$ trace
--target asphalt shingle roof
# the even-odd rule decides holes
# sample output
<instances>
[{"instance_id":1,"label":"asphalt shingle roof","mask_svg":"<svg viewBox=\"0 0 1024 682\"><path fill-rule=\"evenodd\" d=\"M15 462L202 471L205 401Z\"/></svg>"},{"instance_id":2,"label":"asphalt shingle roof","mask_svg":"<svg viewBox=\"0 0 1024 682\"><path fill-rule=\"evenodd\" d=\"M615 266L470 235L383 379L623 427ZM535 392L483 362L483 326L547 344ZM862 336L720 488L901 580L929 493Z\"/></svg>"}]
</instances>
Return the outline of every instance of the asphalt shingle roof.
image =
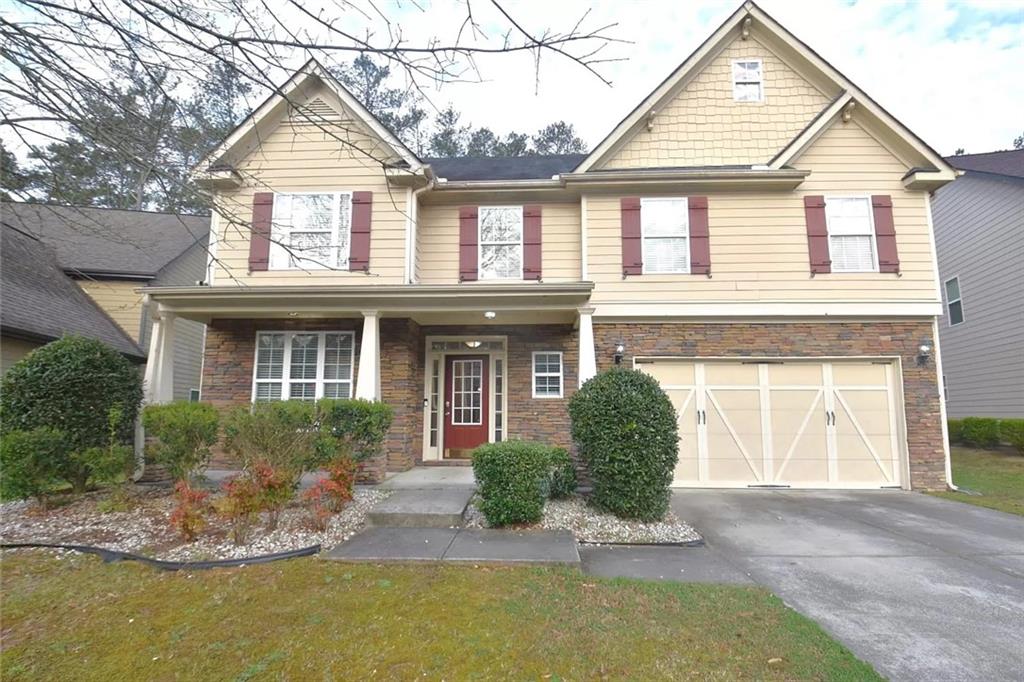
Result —
<instances>
[{"instance_id":1,"label":"asphalt shingle roof","mask_svg":"<svg viewBox=\"0 0 1024 682\"><path fill-rule=\"evenodd\" d=\"M1020 178L1024 178L1024 149L1017 150L1007 150L984 153L962 155L946 157L946 161L959 170L982 172L997 174Z\"/></svg>"},{"instance_id":2,"label":"asphalt shingle roof","mask_svg":"<svg viewBox=\"0 0 1024 682\"><path fill-rule=\"evenodd\" d=\"M113 209L5 202L0 207L0 220L6 225L38 237L55 250L59 264L65 271L92 274L105 273L151 277L197 241L206 239L209 227L209 217Z\"/></svg>"},{"instance_id":3,"label":"asphalt shingle roof","mask_svg":"<svg viewBox=\"0 0 1024 682\"><path fill-rule=\"evenodd\" d=\"M2 262L0 266L0 329L5 333L22 334L38 340L56 339L65 334L76 334L97 339L126 355L141 359L144 354L137 344L83 291L63 272L54 250L42 242L7 225L0 227L2 233Z\"/></svg>"},{"instance_id":4,"label":"asphalt shingle roof","mask_svg":"<svg viewBox=\"0 0 1024 682\"><path fill-rule=\"evenodd\" d=\"M587 154L563 154L559 155L509 157L473 157L427 158L423 160L430 164L437 176L452 181L548 179L557 174L570 172L586 158Z\"/></svg>"}]
</instances>

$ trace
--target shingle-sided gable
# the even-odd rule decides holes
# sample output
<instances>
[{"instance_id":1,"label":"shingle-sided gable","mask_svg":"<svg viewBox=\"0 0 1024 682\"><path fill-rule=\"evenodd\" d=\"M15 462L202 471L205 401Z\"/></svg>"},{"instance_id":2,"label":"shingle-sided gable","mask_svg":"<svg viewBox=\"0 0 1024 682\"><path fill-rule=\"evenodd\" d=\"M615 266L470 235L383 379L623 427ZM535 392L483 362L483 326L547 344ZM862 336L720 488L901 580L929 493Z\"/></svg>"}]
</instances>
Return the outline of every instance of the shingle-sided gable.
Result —
<instances>
[{"instance_id":1,"label":"shingle-sided gable","mask_svg":"<svg viewBox=\"0 0 1024 682\"><path fill-rule=\"evenodd\" d=\"M829 102L836 93L823 92L802 77L767 47L751 35L746 39L736 38L653 115L648 126L639 128L600 168L607 169L765 164L812 120ZM732 64L734 60L761 60L764 94L763 102L736 102L733 96Z\"/></svg>"}]
</instances>

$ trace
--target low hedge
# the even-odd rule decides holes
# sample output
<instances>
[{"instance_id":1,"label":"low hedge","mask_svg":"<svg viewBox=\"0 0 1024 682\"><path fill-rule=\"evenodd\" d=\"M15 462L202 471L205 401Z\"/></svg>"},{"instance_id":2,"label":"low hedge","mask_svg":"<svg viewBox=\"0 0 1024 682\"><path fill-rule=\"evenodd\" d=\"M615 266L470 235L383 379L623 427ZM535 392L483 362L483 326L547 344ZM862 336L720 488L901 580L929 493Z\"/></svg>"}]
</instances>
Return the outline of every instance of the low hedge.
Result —
<instances>
[{"instance_id":1,"label":"low hedge","mask_svg":"<svg viewBox=\"0 0 1024 682\"><path fill-rule=\"evenodd\" d=\"M1002 441L1006 442L1016 449L1018 453L1024 455L1024 419L1017 418L1013 419L1001 419L999 425L999 434Z\"/></svg>"},{"instance_id":2,"label":"low hedge","mask_svg":"<svg viewBox=\"0 0 1024 682\"><path fill-rule=\"evenodd\" d=\"M540 444L515 440L483 445L472 452L472 464L481 500L480 508L491 526L534 523L540 520L547 495L556 487L560 494L566 494L569 487L564 468L568 455L564 450ZM558 471L558 483L554 482L553 471Z\"/></svg>"},{"instance_id":3,"label":"low hedge","mask_svg":"<svg viewBox=\"0 0 1024 682\"><path fill-rule=\"evenodd\" d=\"M947 419L947 428L948 438L950 443L961 443L963 436L963 421L960 419Z\"/></svg>"},{"instance_id":4,"label":"low hedge","mask_svg":"<svg viewBox=\"0 0 1024 682\"><path fill-rule=\"evenodd\" d=\"M962 420L961 440L965 444L982 448L992 448L998 445L1000 440L999 427L999 420L994 418L980 417L967 417Z\"/></svg>"},{"instance_id":5,"label":"low hedge","mask_svg":"<svg viewBox=\"0 0 1024 682\"><path fill-rule=\"evenodd\" d=\"M386 435L393 421L393 409L385 403L358 399L320 399L316 405L318 422L323 430L334 438L344 450L348 451L353 460L361 462L383 452Z\"/></svg>"}]
</instances>

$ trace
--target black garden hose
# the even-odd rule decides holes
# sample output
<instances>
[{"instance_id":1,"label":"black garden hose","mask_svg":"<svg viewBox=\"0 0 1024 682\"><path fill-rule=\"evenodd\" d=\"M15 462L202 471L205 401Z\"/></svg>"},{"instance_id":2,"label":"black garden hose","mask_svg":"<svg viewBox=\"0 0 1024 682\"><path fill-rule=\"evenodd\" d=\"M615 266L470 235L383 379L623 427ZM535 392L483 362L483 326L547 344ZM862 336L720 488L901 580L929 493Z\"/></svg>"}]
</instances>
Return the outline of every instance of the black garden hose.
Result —
<instances>
[{"instance_id":1,"label":"black garden hose","mask_svg":"<svg viewBox=\"0 0 1024 682\"><path fill-rule=\"evenodd\" d=\"M70 550L99 556L105 563L124 561L137 561L162 570L172 571L185 570L200 570L233 567L252 564L258 564L315 555L322 549L319 544L295 550L244 558L203 561L172 561L160 560L120 551L85 545L46 543L2 543L0 549L33 548L46 548Z\"/></svg>"}]
</instances>

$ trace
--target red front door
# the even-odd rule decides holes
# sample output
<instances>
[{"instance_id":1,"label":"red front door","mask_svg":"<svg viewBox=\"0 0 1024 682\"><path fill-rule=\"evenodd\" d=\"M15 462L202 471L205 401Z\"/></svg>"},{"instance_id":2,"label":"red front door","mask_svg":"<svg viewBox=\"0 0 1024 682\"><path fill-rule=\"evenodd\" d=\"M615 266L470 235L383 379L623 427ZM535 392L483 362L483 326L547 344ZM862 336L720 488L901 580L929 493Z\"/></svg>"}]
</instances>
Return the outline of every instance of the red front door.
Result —
<instances>
[{"instance_id":1,"label":"red front door","mask_svg":"<svg viewBox=\"0 0 1024 682\"><path fill-rule=\"evenodd\" d=\"M489 429L488 372L489 356L461 355L448 355L445 359L444 438L444 458L467 458L472 449L488 441Z\"/></svg>"}]
</instances>

